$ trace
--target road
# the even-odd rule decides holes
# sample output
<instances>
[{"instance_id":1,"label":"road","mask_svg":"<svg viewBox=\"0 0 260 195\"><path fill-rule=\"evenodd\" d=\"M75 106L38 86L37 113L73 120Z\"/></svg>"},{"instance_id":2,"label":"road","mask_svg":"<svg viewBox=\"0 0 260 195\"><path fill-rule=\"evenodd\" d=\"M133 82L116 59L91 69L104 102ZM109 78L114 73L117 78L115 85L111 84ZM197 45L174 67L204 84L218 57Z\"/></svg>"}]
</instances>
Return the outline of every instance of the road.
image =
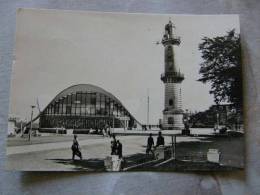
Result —
<instances>
[{"instance_id":1,"label":"road","mask_svg":"<svg viewBox=\"0 0 260 195\"><path fill-rule=\"evenodd\" d=\"M71 159L71 152L72 136L53 136L49 138L54 142L50 143L49 144L48 137L37 137L36 140L32 141L35 144L30 144L30 142L25 139L20 138L21 140L14 138L10 141L12 138L7 141L18 144L22 144L19 146L7 146L7 157L6 168L10 170L10 169L14 170L74 170L75 166L70 164L66 165L57 163L49 159ZM78 136L84 159L103 159L111 153L110 145L111 139L107 137L92 135L86 135L82 136ZM117 139L119 139L123 146L123 155L126 156L141 153L145 153L146 147L146 141L147 137L141 136L118 136ZM199 141L199 138L180 138L178 141L180 142L187 141ZM165 137L165 143L170 145L171 141L171 137ZM36 144L37 139L40 143ZM28 141L28 144L23 143Z\"/></svg>"},{"instance_id":2,"label":"road","mask_svg":"<svg viewBox=\"0 0 260 195\"><path fill-rule=\"evenodd\" d=\"M6 150L7 154L6 168L9 170L33 170L44 171L51 170L55 171L76 170L79 166L71 161L71 148L73 136L65 135L56 135L54 136L49 136L33 137L30 143L26 138L8 138L7 146L8 146ZM177 146L176 155L178 159L186 157L191 154L196 156L198 152L205 154L209 148L217 148L221 153L221 163L227 165L242 167L244 164L244 138L212 138L190 137L177 137ZM84 160L92 163L93 164L103 162L104 158L110 155L111 149L111 139L108 137L104 137L101 135L78 135L78 138ZM146 146L147 136L133 135L127 136L116 136L121 142L123 146L123 155L126 157L135 155L144 154L146 150ZM166 135L165 131L165 141L166 145L171 145L171 137Z\"/></svg>"}]
</instances>

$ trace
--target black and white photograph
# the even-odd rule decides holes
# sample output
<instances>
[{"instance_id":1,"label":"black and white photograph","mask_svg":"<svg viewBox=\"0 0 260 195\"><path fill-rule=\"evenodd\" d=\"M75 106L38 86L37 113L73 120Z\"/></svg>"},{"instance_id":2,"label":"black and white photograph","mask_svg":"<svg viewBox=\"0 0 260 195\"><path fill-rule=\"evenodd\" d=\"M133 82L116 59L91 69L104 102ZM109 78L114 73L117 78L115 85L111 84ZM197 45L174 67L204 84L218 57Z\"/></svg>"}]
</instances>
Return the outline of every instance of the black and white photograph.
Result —
<instances>
[{"instance_id":1,"label":"black and white photograph","mask_svg":"<svg viewBox=\"0 0 260 195\"><path fill-rule=\"evenodd\" d=\"M52 10L19 8L16 14L16 38L12 69L6 152L6 169L24 171L76 171L99 172L158 171L170 172L175 171L230 171L244 169L245 157L243 103L243 87L239 15L199 15L153 14Z\"/></svg>"}]
</instances>

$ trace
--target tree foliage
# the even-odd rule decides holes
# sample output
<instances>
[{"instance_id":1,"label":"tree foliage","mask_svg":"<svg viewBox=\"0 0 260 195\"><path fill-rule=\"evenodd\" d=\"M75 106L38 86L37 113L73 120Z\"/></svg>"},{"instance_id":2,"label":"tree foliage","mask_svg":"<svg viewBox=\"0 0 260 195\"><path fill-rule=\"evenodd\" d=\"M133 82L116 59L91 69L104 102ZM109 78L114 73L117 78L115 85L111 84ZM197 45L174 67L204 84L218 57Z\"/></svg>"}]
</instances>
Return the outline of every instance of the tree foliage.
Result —
<instances>
[{"instance_id":1,"label":"tree foliage","mask_svg":"<svg viewBox=\"0 0 260 195\"><path fill-rule=\"evenodd\" d=\"M210 94L214 94L214 99L217 105L221 102L228 102L234 104L235 107L241 107L243 102L242 89L242 77L241 58L240 35L236 34L234 28L224 36L220 36L212 38L204 37L199 45L199 49L202 53L203 63L200 64L200 68L199 73L201 74L201 78L198 80L204 83L211 82L211 87Z\"/></svg>"}]
</instances>

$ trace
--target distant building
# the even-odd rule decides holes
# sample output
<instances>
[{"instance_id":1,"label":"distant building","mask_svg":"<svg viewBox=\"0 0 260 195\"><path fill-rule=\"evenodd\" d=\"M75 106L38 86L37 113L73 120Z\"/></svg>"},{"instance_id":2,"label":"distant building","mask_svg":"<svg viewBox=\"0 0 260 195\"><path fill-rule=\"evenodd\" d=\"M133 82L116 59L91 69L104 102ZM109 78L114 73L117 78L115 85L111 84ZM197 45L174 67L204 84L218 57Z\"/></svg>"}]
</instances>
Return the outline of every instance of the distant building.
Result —
<instances>
[{"instance_id":1,"label":"distant building","mask_svg":"<svg viewBox=\"0 0 260 195\"><path fill-rule=\"evenodd\" d=\"M119 128L131 128L136 127L137 124L140 124L130 113L116 97L110 93L99 87L93 85L87 84L79 84L67 88L58 94L46 107L40 114L37 118L39 118L39 128L54 128L77 129L83 130L92 129L99 129L104 128L109 126Z\"/></svg>"},{"instance_id":2,"label":"distant building","mask_svg":"<svg viewBox=\"0 0 260 195\"><path fill-rule=\"evenodd\" d=\"M221 125L225 125L235 129L240 128L240 127L243 123L243 119L242 114L240 111L236 110L232 104L223 104L221 105L212 105L208 110L194 114L191 115L190 118L189 122L192 127L214 127L216 124Z\"/></svg>"},{"instance_id":3,"label":"distant building","mask_svg":"<svg viewBox=\"0 0 260 195\"><path fill-rule=\"evenodd\" d=\"M8 120L8 127L7 134L10 135L16 135L18 131L17 125L20 119L19 120L19 116L15 115L9 115Z\"/></svg>"},{"instance_id":4,"label":"distant building","mask_svg":"<svg viewBox=\"0 0 260 195\"><path fill-rule=\"evenodd\" d=\"M220 125L223 125L228 123L228 118L232 112L233 109L231 104L224 104L222 105L212 105L209 109L210 111L211 109L213 113L216 113L216 117L218 117L218 121Z\"/></svg>"},{"instance_id":5,"label":"distant building","mask_svg":"<svg viewBox=\"0 0 260 195\"><path fill-rule=\"evenodd\" d=\"M15 135L16 133L16 120L12 119L8 119L8 130L7 134L10 135Z\"/></svg>"}]
</instances>

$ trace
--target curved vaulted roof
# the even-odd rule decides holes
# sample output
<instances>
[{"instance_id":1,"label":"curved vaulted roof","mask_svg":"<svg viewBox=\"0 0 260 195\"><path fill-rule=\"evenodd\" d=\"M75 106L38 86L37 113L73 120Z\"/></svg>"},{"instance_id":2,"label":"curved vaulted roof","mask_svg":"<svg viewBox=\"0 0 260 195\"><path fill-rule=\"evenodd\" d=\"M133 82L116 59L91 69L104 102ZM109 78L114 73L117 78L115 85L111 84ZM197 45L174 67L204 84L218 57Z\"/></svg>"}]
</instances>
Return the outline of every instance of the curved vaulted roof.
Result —
<instances>
[{"instance_id":1,"label":"curved vaulted roof","mask_svg":"<svg viewBox=\"0 0 260 195\"><path fill-rule=\"evenodd\" d=\"M69 87L60 92L51 102L58 100L63 97L76 92L84 92L99 93L103 94L107 96L121 104L122 104L119 99L118 100L115 96L101 88L97 86L89 84L78 84Z\"/></svg>"},{"instance_id":2,"label":"curved vaulted roof","mask_svg":"<svg viewBox=\"0 0 260 195\"><path fill-rule=\"evenodd\" d=\"M67 88L62 91L57 95L54 98L43 110L41 113L45 111L47 109L49 105L56 101L57 101L62 98L70 94L72 94L76 92L83 92L96 93L100 93L105 95L116 101L118 103L122 105L127 111L130 115L137 123L141 125L141 123L135 119L132 114L128 111L118 98L117 98L112 94L101 88L97 86L89 84L76 84L78 85L74 85ZM40 115L40 114L34 119L34 120L38 119Z\"/></svg>"}]
</instances>

